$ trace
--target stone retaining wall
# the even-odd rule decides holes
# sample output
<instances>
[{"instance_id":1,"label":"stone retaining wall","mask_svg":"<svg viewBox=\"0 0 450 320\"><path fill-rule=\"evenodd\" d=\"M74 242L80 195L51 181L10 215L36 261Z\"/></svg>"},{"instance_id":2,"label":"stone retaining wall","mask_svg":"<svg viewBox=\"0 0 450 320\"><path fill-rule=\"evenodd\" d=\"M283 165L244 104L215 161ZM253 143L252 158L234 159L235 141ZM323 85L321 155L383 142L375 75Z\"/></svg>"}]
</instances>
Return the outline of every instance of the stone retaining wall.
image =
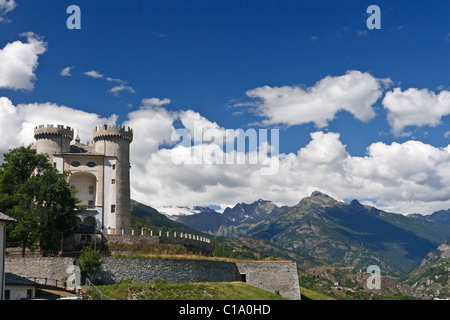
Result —
<instances>
[{"instance_id":1,"label":"stone retaining wall","mask_svg":"<svg viewBox=\"0 0 450 320\"><path fill-rule=\"evenodd\" d=\"M23 258L11 258L7 257L5 260L5 271L27 278L46 278L54 280L60 280L68 278L71 275L66 272L68 267L74 264L74 259L67 257L45 257Z\"/></svg>"},{"instance_id":2,"label":"stone retaining wall","mask_svg":"<svg viewBox=\"0 0 450 320\"><path fill-rule=\"evenodd\" d=\"M91 280L99 280L105 284L117 283L123 280L130 280L134 282L152 282L158 279L170 282L224 282L241 281L244 275L246 282L272 292L278 292L281 296L294 300L300 299L300 293L297 270L295 262L267 262L263 261L253 262L229 262L206 260L125 258L103 258L102 263L102 270ZM71 275L66 272L68 267L74 264L74 259L66 257L13 258L7 257L5 261L5 271L27 278L46 278L59 281L67 278Z\"/></svg>"},{"instance_id":3,"label":"stone retaining wall","mask_svg":"<svg viewBox=\"0 0 450 320\"><path fill-rule=\"evenodd\" d=\"M218 261L202 260L155 259L125 258L107 258L102 260L102 271L95 276L95 280L100 280L106 284L116 283L122 280L128 279L134 282L152 282L159 279L169 282L224 282L239 281L240 277L239 270L234 263Z\"/></svg>"}]
</instances>

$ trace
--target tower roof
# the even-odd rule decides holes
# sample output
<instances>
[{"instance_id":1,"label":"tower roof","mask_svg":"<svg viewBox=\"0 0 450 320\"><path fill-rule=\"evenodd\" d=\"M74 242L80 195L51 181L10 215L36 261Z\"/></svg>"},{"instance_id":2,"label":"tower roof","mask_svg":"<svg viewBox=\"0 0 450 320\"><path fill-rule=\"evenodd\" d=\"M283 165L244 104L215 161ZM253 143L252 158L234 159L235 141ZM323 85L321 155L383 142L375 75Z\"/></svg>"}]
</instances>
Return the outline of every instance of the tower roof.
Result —
<instances>
[{"instance_id":1,"label":"tower roof","mask_svg":"<svg viewBox=\"0 0 450 320\"><path fill-rule=\"evenodd\" d=\"M34 135L35 139L40 139L45 138L51 136L61 136L68 139L72 140L74 135L74 130L70 127L69 126L65 127L63 125L59 125L55 126L52 124L50 124L46 125L40 125L34 128Z\"/></svg>"},{"instance_id":2,"label":"tower roof","mask_svg":"<svg viewBox=\"0 0 450 320\"><path fill-rule=\"evenodd\" d=\"M133 130L129 127L127 128L124 126L119 125L117 129L116 129L115 125L103 125L101 126L95 127L93 131L93 137L94 141L105 139L117 138L122 139L128 140L130 143L133 139Z\"/></svg>"},{"instance_id":3,"label":"tower roof","mask_svg":"<svg viewBox=\"0 0 450 320\"><path fill-rule=\"evenodd\" d=\"M2 222L11 223L15 223L18 221L0 212L0 220Z\"/></svg>"}]
</instances>

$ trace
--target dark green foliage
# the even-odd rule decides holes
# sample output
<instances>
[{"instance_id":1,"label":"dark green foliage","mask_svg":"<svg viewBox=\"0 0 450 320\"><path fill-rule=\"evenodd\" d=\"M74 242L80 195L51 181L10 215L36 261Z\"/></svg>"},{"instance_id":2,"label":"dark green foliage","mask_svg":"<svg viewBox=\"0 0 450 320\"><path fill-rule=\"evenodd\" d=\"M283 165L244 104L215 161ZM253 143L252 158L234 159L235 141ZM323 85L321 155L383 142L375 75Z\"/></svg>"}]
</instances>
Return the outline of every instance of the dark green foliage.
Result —
<instances>
[{"instance_id":1,"label":"dark green foliage","mask_svg":"<svg viewBox=\"0 0 450 320\"><path fill-rule=\"evenodd\" d=\"M18 220L17 224L9 225L7 229L9 242L20 242L24 252L25 248L35 249L38 245L42 251L54 250L61 237L65 236L75 227L76 219L75 211L79 202L67 182L65 173L60 173L48 163L48 159L46 155L36 153L36 151L29 148L19 147L4 155L4 161L0 168L0 211Z\"/></svg>"},{"instance_id":2,"label":"dark green foliage","mask_svg":"<svg viewBox=\"0 0 450 320\"><path fill-rule=\"evenodd\" d=\"M80 268L81 276L84 278L88 277L92 277L95 273L99 271L101 266L101 255L100 250L93 249L92 246L84 246L80 253L80 257L76 261L76 265Z\"/></svg>"}]
</instances>

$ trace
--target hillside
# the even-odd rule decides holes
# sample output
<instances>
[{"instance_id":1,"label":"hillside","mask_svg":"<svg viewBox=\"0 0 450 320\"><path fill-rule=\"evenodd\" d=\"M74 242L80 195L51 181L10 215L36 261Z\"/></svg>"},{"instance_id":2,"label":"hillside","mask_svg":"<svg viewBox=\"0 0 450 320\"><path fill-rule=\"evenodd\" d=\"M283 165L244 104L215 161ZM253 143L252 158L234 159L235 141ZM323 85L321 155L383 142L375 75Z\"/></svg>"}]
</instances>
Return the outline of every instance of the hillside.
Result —
<instances>
[{"instance_id":1,"label":"hillside","mask_svg":"<svg viewBox=\"0 0 450 320\"><path fill-rule=\"evenodd\" d=\"M357 268L375 264L386 272L401 274L407 272L418 266L427 253L434 249L441 243L450 238L450 230L448 226L421 219L415 219L398 214L385 212L369 206L364 206L354 199L350 204L340 202L320 192L314 192L310 197L304 198L300 202L266 224L249 230L249 236L270 240L286 248L304 252L316 258L332 263L338 263L342 265L350 265Z\"/></svg>"},{"instance_id":2,"label":"hillside","mask_svg":"<svg viewBox=\"0 0 450 320\"><path fill-rule=\"evenodd\" d=\"M207 234L198 230L181 223L172 220L163 214L162 214L155 209L151 207L138 202L134 200L131 200L131 212L132 224L135 229L139 229L143 227L150 227L148 226L157 227L154 229L161 229L166 228L163 230L169 229L174 230L178 232L184 232L199 235L207 236Z\"/></svg>"},{"instance_id":3,"label":"hillside","mask_svg":"<svg viewBox=\"0 0 450 320\"><path fill-rule=\"evenodd\" d=\"M254 239L254 241L241 241L237 239L231 239L224 237L211 235L170 219L166 216L160 213L155 209L151 207L132 200L131 204L132 208L131 213L131 219L132 229L139 230L142 228L155 231L162 230L164 234L168 230L179 232L185 232L197 235L205 236L211 240L212 248L212 255L216 257L228 258L241 260L246 259L251 260L266 259L289 258L297 262L300 266L307 267L318 264L317 260L302 253L291 253L286 249L279 246L269 241L261 239ZM172 253L187 254L184 248L180 249L174 248L166 248L160 245L157 249ZM133 253L137 250L142 250L139 248L134 248ZM259 244L255 244L255 241Z\"/></svg>"},{"instance_id":4,"label":"hillside","mask_svg":"<svg viewBox=\"0 0 450 320\"><path fill-rule=\"evenodd\" d=\"M419 267L413 270L404 277L403 281L408 284L417 291L429 297L445 299L450 298L450 241L440 245L439 247L428 254Z\"/></svg>"},{"instance_id":5,"label":"hillside","mask_svg":"<svg viewBox=\"0 0 450 320\"><path fill-rule=\"evenodd\" d=\"M218 243L229 243L228 238L243 239L254 246L250 251L255 250L264 254L295 257L295 261L306 261L305 267L320 264L339 266L367 267L372 264L378 265L384 272L396 275L404 274L419 266L428 253L450 238L450 228L445 224L426 219L417 215L409 216L386 212L370 206L364 206L356 200L346 203L338 201L316 190L308 197L301 199L297 205L290 207L278 207L270 201L260 199L250 204L239 203L232 208L228 208L221 214L209 208L196 207L196 211L188 215L179 215L173 214L169 217L148 206L132 201L132 214L155 226L168 228L182 232L201 233L210 238L214 238ZM261 247L262 241L258 245L249 239L266 239L265 245ZM445 219L445 213L438 212L439 221ZM277 251L266 244L277 245ZM213 232L216 237L206 233L208 231Z\"/></svg>"},{"instance_id":6,"label":"hillside","mask_svg":"<svg viewBox=\"0 0 450 320\"><path fill-rule=\"evenodd\" d=\"M345 204L319 192L314 192L311 196L304 198L296 205L278 212L274 217L270 218L270 214L260 215L261 219L249 217L253 214L258 214L258 205L267 206L266 201L257 201L249 205L238 204L233 208L241 210L240 214L235 213L236 218L242 217L251 222L233 226L229 223L225 230L238 230L246 236L227 237L208 234L169 218L155 209L133 201L132 221L136 227L158 228L205 235L212 240L213 252L212 256L236 259L287 259L296 261L299 269L300 284L311 297L327 297L337 299L408 299L412 298L427 299L448 296L448 263L446 259L450 258L450 245L442 242L450 238L450 231L447 225L435 222L416 215L408 216L385 212L370 206L365 206L355 200ZM378 265L382 271L382 290L375 292L365 289L365 281L368 275L363 271L371 264ZM208 226L208 216L212 216L217 221L220 214L208 208L189 215Z\"/></svg>"}]
</instances>

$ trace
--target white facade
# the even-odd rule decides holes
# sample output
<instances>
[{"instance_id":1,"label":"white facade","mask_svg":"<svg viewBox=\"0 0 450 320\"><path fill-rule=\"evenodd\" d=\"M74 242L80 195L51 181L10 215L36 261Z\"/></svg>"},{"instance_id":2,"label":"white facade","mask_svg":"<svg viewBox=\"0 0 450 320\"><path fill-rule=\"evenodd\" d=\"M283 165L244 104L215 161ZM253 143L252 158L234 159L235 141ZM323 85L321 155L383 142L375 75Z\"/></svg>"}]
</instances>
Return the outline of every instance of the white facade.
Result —
<instances>
[{"instance_id":1,"label":"white facade","mask_svg":"<svg viewBox=\"0 0 450 320\"><path fill-rule=\"evenodd\" d=\"M5 244L6 240L5 229L6 224L5 222L0 220L0 300L4 300L5 277L4 267L5 263Z\"/></svg>"},{"instance_id":2,"label":"white facade","mask_svg":"<svg viewBox=\"0 0 450 320\"><path fill-rule=\"evenodd\" d=\"M116 165L117 159L113 157L105 157L103 166L104 172L104 205L105 213L104 220L105 218L104 224L106 229L105 233L110 234L115 234L119 232L119 230L116 230L116 214L117 210L116 205L117 201L116 184L117 186L116 169Z\"/></svg>"},{"instance_id":3,"label":"white facade","mask_svg":"<svg viewBox=\"0 0 450 320\"><path fill-rule=\"evenodd\" d=\"M59 125L55 126L51 125L45 126L41 125L35 128L35 135L36 143L34 147L38 153L46 153L51 152L50 159L57 170L61 172L65 171L69 173L69 185L78 192L76 196L87 209L79 215L79 232L92 230L94 226L96 233L113 234L130 234L130 216L129 145L132 140L133 134L130 128L126 129L120 126L117 130L114 126L102 126L94 128L93 135L94 141L89 144L81 144L79 138L75 138L75 144L70 144L73 138L73 129Z\"/></svg>"},{"instance_id":4,"label":"white facade","mask_svg":"<svg viewBox=\"0 0 450 320\"><path fill-rule=\"evenodd\" d=\"M5 255L6 235L6 231L5 229L7 224L16 222L17 221L7 216L2 213L0 213L0 300L4 300L5 278Z\"/></svg>"},{"instance_id":5,"label":"white facade","mask_svg":"<svg viewBox=\"0 0 450 320\"><path fill-rule=\"evenodd\" d=\"M35 291L36 287L34 286L28 285L16 285L6 284L5 289L5 300L25 300L34 299L35 297Z\"/></svg>"}]
</instances>

